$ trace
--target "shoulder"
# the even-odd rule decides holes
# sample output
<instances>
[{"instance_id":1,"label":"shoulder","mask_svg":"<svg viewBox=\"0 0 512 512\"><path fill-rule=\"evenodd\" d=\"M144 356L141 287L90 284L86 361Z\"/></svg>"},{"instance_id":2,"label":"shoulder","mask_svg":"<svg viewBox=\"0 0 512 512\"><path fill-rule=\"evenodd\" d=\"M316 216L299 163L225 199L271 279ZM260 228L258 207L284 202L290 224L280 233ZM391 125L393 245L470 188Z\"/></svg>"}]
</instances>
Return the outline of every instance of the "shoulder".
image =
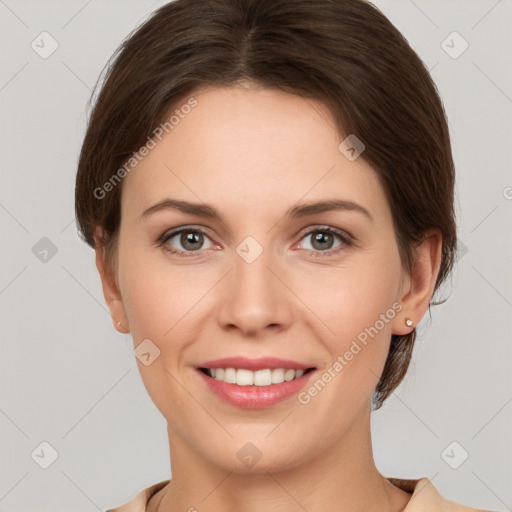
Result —
<instances>
[{"instance_id":1,"label":"shoulder","mask_svg":"<svg viewBox=\"0 0 512 512\"><path fill-rule=\"evenodd\" d=\"M166 480L155 484L141 491L137 494L128 502L118 507L109 509L104 512L146 512L146 506L151 497L168 484L171 480Z\"/></svg>"},{"instance_id":2,"label":"shoulder","mask_svg":"<svg viewBox=\"0 0 512 512\"><path fill-rule=\"evenodd\" d=\"M440 494L432 483L428 478L423 478L415 480L394 478L387 478L391 483L401 489L408 492L412 492L411 498L403 512L493 512L486 510L473 508L446 499ZM165 480L140 491L133 499L123 505L116 508L106 510L105 512L145 512L147 504L151 497L168 484L170 480Z\"/></svg>"},{"instance_id":3,"label":"shoulder","mask_svg":"<svg viewBox=\"0 0 512 512\"><path fill-rule=\"evenodd\" d=\"M391 483L403 490L410 492L412 491L412 495L410 500L403 512L493 512L474 508L445 499L438 491L428 478L423 478L415 480L411 480L394 478L387 478Z\"/></svg>"}]
</instances>

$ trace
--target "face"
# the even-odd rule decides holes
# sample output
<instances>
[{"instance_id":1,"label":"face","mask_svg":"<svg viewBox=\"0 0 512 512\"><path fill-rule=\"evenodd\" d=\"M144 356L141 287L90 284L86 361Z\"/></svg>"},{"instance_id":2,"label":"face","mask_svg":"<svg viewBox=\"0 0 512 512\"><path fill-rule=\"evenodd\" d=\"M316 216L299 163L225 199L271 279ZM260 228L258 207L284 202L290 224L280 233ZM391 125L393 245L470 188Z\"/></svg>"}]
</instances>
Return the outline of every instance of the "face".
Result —
<instances>
[{"instance_id":1,"label":"face","mask_svg":"<svg viewBox=\"0 0 512 512\"><path fill-rule=\"evenodd\" d=\"M404 334L399 326L404 322L399 303L410 283L399 258L390 208L374 171L361 157L351 161L338 148L341 141L328 110L320 103L275 90L240 88L209 88L193 95L198 104L175 125L124 180L123 187L117 275L120 296L115 314L130 330L136 348L146 339L148 366L137 360L146 390L169 424L171 434L206 460L232 471L253 471L242 463L238 451L250 441L263 455L254 470L289 468L302 464L346 438L350 428L368 415L372 393L384 366L392 333ZM222 397L207 384L213 380L197 368L206 361L237 356L253 359L269 357L291 360L313 370L293 381L272 385L273 390L288 385L291 395L277 391L273 401L252 401L243 393L232 392L230 401ZM219 217L168 207L148 209L166 200L208 205ZM303 205L336 200L346 208L297 210ZM228 393L245 386L223 384Z\"/></svg>"}]
</instances>

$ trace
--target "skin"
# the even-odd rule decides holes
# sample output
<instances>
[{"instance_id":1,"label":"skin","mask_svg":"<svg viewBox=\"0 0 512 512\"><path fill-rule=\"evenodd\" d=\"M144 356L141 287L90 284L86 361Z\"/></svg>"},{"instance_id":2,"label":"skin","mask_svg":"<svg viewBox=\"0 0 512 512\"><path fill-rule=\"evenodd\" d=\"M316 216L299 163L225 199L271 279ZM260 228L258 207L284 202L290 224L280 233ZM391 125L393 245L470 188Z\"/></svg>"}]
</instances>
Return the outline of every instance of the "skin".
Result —
<instances>
[{"instance_id":1,"label":"skin","mask_svg":"<svg viewBox=\"0 0 512 512\"><path fill-rule=\"evenodd\" d=\"M148 337L162 352L148 367L136 360L147 392L168 423L172 482L149 501L148 512L199 510L218 511L332 511L337 510L397 512L405 508L411 495L392 485L375 467L370 434L370 399L384 366L392 334L406 334L412 330L404 324L407 317L418 323L428 308L441 262L441 234L434 229L417 249L415 266L410 275L402 268L392 223L391 211L373 168L360 157L351 162L337 149L341 140L329 111L320 102L246 84L234 87L206 88L193 95L199 103L126 177L123 184L119 246L114 271L109 271L102 251L97 245L96 258L104 293L116 330L132 334L135 347ZM205 360L236 355L255 358L267 355L298 360L325 372L365 327L371 326L396 302L403 307L308 405L299 403L296 395L268 409L246 410L229 405L211 393L196 373L195 366ZM284 219L284 211L298 203L335 198L357 202L370 212L373 222L357 211L333 211L293 220ZM160 211L141 219L142 211L167 197L212 205L222 213L223 222L170 210ZM159 247L156 240L172 228L201 226L208 235L187 250L190 257L165 252L165 246L186 252L178 234ZM345 244L335 236L318 246L310 231L325 226L335 227L355 237L354 245ZM254 238L264 250L254 262L248 264L235 250L248 235ZM247 468L236 454L249 441L263 454L255 465Z\"/></svg>"}]
</instances>

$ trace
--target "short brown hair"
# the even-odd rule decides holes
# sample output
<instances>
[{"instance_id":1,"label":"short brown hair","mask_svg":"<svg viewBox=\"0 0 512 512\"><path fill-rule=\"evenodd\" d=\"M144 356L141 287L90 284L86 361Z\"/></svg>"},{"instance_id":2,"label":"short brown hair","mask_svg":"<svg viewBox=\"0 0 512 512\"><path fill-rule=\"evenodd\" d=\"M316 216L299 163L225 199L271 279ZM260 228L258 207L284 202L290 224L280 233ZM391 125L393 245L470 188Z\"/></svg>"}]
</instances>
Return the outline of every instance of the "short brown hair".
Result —
<instances>
[{"instance_id":1,"label":"short brown hair","mask_svg":"<svg viewBox=\"0 0 512 512\"><path fill-rule=\"evenodd\" d=\"M171 109L197 89L206 86L230 86L246 82L322 101L331 111L341 135L355 134L366 145L361 157L373 166L383 188L392 211L395 234L403 266L410 272L413 262L413 249L430 228L438 228L442 235L442 259L434 293L451 272L456 248L456 228L453 204L455 174L447 123L441 99L426 67L402 35L374 5L362 0L177 0L161 7L124 40L108 64L108 70L90 117L79 159L76 186L75 206L80 236L93 248L97 242L93 233L96 227L103 228L105 236L101 241L109 262L115 261L120 222L121 182L100 200L95 193L149 138ZM406 336L393 335L384 369L373 396L373 408L379 408L402 380L408 368L416 335L414 330Z\"/></svg>"}]
</instances>

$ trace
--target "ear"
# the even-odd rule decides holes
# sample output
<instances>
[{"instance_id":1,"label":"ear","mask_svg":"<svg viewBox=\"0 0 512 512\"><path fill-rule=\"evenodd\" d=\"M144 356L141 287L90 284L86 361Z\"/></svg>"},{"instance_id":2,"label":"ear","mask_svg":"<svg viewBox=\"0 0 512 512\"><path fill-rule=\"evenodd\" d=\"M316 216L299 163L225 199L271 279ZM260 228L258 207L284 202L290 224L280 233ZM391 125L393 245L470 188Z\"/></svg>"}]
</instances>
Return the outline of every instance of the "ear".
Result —
<instances>
[{"instance_id":1,"label":"ear","mask_svg":"<svg viewBox=\"0 0 512 512\"><path fill-rule=\"evenodd\" d=\"M106 252L102 242L103 238L101 228L97 228L94 235L95 242L96 266L100 275L104 297L111 314L112 319L115 329L124 334L130 332L127 317L115 273L107 266Z\"/></svg>"},{"instance_id":2,"label":"ear","mask_svg":"<svg viewBox=\"0 0 512 512\"><path fill-rule=\"evenodd\" d=\"M411 273L406 275L402 282L399 295L399 299L403 307L399 315L395 316L392 325L392 334L405 335L409 334L422 319L429 305L440 269L442 252L442 236L439 229L428 231L425 238L415 249L414 255L415 259ZM413 324L410 328L404 323L407 318L413 320Z\"/></svg>"}]
</instances>

